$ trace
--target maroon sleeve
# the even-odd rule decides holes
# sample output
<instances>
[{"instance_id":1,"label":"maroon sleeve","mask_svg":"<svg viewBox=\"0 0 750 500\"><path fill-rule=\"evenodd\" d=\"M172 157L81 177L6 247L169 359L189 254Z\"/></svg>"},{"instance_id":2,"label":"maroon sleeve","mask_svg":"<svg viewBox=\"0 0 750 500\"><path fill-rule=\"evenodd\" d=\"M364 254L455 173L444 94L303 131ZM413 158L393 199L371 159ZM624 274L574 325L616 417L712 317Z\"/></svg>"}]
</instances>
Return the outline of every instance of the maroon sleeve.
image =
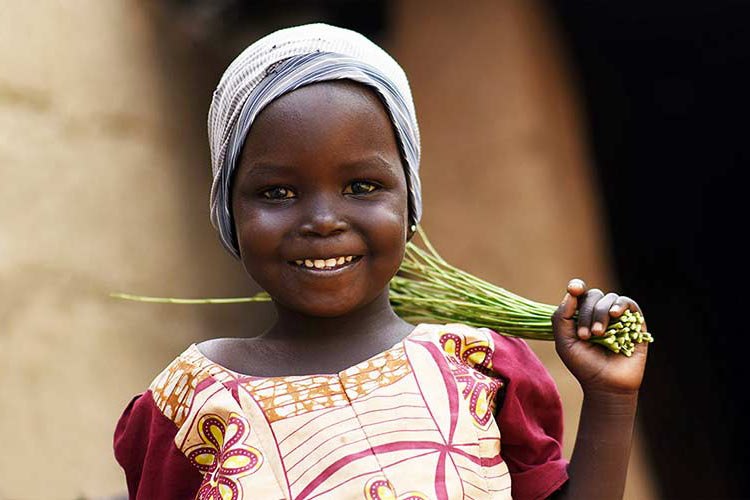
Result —
<instances>
[{"instance_id":1,"label":"maroon sleeve","mask_svg":"<svg viewBox=\"0 0 750 500\"><path fill-rule=\"evenodd\" d=\"M495 347L492 360L493 368L506 382L499 394L496 418L501 435L501 455L511 474L512 486L511 493L515 500L533 500L547 498L567 481L567 461L562 458L563 417L561 400L554 381L538 358L523 340L503 336L493 332Z\"/></svg>"},{"instance_id":2,"label":"maroon sleeve","mask_svg":"<svg viewBox=\"0 0 750 500\"><path fill-rule=\"evenodd\" d=\"M114 452L117 460L125 472L130 499L167 500L194 499L202 481L202 475L177 448L174 442L174 438L178 430L175 424L160 412L153 399L150 390L132 399L117 424L114 436Z\"/></svg>"}]
</instances>

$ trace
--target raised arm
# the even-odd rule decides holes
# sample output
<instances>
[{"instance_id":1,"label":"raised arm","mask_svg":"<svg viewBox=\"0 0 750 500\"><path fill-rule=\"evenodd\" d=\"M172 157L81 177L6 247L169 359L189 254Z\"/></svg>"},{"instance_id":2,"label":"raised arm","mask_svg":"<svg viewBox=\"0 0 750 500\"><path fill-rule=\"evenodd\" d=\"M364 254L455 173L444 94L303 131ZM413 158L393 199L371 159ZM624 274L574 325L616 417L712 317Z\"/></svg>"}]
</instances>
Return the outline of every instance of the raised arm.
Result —
<instances>
[{"instance_id":1,"label":"raised arm","mask_svg":"<svg viewBox=\"0 0 750 500\"><path fill-rule=\"evenodd\" d=\"M647 343L638 344L631 358L613 353L597 345L583 341L593 335L602 335L611 319L619 317L627 308L634 312L641 310L632 299L612 293L605 295L598 289L587 290L584 281L574 279L568 285L568 292L553 317L557 354L582 386L584 397L578 432L572 457L568 469L569 481L552 497L563 499L621 499L623 494L632 440L632 434L639 390L643 376L647 355ZM579 315L577 322L572 318L578 309Z\"/></svg>"}]
</instances>

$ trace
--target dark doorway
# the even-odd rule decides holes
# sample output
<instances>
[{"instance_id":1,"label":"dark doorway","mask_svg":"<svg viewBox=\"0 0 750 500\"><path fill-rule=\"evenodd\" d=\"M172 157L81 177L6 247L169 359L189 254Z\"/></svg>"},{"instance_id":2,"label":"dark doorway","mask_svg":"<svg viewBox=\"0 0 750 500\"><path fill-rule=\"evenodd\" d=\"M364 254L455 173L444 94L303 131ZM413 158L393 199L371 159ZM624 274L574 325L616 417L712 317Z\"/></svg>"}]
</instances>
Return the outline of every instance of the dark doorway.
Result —
<instances>
[{"instance_id":1,"label":"dark doorway","mask_svg":"<svg viewBox=\"0 0 750 500\"><path fill-rule=\"evenodd\" d=\"M647 313L648 324L657 339L651 350L638 413L662 492L665 498L734 498L747 497L750 431L744 412L748 402L746 321L743 287L747 250L743 247L747 224L742 207L749 194L740 172L748 167L747 133L750 49L750 2L732 1L702 2L604 2L560 0L549 3L566 38L587 109L594 157L609 214L616 268L623 293L636 298Z\"/></svg>"}]
</instances>

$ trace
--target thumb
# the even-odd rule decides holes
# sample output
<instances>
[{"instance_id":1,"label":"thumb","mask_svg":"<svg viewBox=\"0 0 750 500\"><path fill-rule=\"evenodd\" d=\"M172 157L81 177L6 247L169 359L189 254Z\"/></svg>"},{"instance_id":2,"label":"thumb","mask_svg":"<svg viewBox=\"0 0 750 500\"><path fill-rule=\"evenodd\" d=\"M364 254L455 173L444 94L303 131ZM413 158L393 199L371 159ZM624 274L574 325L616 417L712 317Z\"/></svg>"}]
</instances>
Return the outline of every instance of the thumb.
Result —
<instances>
[{"instance_id":1,"label":"thumb","mask_svg":"<svg viewBox=\"0 0 750 500\"><path fill-rule=\"evenodd\" d=\"M563 341L567 342L577 340L576 331L576 323L573 318L577 309L578 303L578 298L567 292L561 303L555 312L552 317L552 323L556 341Z\"/></svg>"}]
</instances>

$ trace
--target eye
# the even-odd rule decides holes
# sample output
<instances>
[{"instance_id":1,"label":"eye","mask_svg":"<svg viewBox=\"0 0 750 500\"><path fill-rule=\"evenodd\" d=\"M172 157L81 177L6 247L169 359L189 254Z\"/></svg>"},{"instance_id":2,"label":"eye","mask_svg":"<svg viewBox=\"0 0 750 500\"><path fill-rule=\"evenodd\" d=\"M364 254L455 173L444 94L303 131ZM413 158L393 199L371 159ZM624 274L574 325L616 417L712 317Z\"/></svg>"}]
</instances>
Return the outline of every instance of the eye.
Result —
<instances>
[{"instance_id":1,"label":"eye","mask_svg":"<svg viewBox=\"0 0 750 500\"><path fill-rule=\"evenodd\" d=\"M344 192L346 194L366 194L371 192L377 189L376 185L372 183L364 181L355 181L348 185Z\"/></svg>"},{"instance_id":2,"label":"eye","mask_svg":"<svg viewBox=\"0 0 750 500\"><path fill-rule=\"evenodd\" d=\"M295 196L293 191L287 188L279 186L277 186L266 190L261 193L264 198L271 200L281 200L294 198Z\"/></svg>"}]
</instances>

